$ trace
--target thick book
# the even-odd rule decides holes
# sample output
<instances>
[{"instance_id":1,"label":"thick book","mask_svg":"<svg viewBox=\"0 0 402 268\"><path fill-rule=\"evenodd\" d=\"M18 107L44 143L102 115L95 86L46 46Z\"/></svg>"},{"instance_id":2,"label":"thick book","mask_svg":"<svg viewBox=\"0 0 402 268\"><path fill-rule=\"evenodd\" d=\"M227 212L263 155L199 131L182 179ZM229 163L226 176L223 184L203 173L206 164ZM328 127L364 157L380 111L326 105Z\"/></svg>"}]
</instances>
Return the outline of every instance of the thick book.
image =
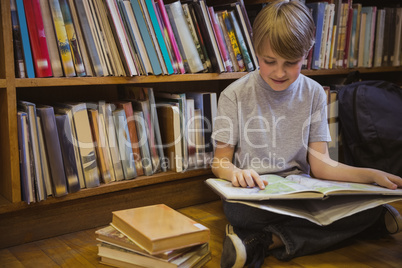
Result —
<instances>
[{"instance_id":1,"label":"thick book","mask_svg":"<svg viewBox=\"0 0 402 268\"><path fill-rule=\"evenodd\" d=\"M150 255L149 253L134 242L125 235L113 227L114 226L109 225L109 226L104 227L95 231L96 240L100 242L105 243L119 247L133 252L139 254L149 257L166 260L167 261L172 260L192 249L192 247L173 250L167 251L160 254Z\"/></svg>"},{"instance_id":2,"label":"thick book","mask_svg":"<svg viewBox=\"0 0 402 268\"><path fill-rule=\"evenodd\" d=\"M46 191L46 195L48 196L52 196L53 192L52 187L50 168L48 160L46 156L46 150L44 137L43 132L41 127L38 127L39 148L41 156L43 156L41 160L42 160L42 165L43 179ZM37 116L38 126L41 126L41 120L40 116Z\"/></svg>"},{"instance_id":3,"label":"thick book","mask_svg":"<svg viewBox=\"0 0 402 268\"><path fill-rule=\"evenodd\" d=\"M147 126L144 119L144 115L142 111L134 111L133 114L138 136L138 144L141 154L141 159L144 172L144 175L149 176L153 174L153 167L150 150L149 143L149 137L147 131Z\"/></svg>"},{"instance_id":4,"label":"thick book","mask_svg":"<svg viewBox=\"0 0 402 268\"><path fill-rule=\"evenodd\" d=\"M192 248L187 252L170 261L149 256L145 256L107 243L98 244L98 254L101 258L101 263L102 263L118 267L156 267L171 268L200 267L211 259L209 247L208 243Z\"/></svg>"},{"instance_id":5,"label":"thick book","mask_svg":"<svg viewBox=\"0 0 402 268\"><path fill-rule=\"evenodd\" d=\"M60 143L61 150L63 158L64 167L68 189L68 193L76 192L81 189L81 185L79 175L78 162L77 164L75 153L75 149L72 141L73 137L71 126L70 117L66 114L56 114L55 116L57 127Z\"/></svg>"},{"instance_id":6,"label":"thick book","mask_svg":"<svg viewBox=\"0 0 402 268\"><path fill-rule=\"evenodd\" d=\"M159 254L168 251L206 243L210 240L210 230L206 227L175 210L163 204L147 206L115 211L113 213L111 225L131 239L151 254Z\"/></svg>"},{"instance_id":7,"label":"thick book","mask_svg":"<svg viewBox=\"0 0 402 268\"><path fill-rule=\"evenodd\" d=\"M36 77L48 77L52 76L52 72L46 39L44 32L44 28L41 10L39 0L24 0L25 13L32 52L34 68Z\"/></svg>"},{"instance_id":8,"label":"thick book","mask_svg":"<svg viewBox=\"0 0 402 268\"><path fill-rule=\"evenodd\" d=\"M40 105L42 106L37 106L37 112L40 119L42 125L37 128L42 127L45 144L46 151L46 155L41 158L47 157L50 172L52 180L52 185L53 187L52 192L54 196L59 197L67 194L68 192L66 179L63 160L62 156L60 143L54 111L53 107L44 105Z\"/></svg>"},{"instance_id":9,"label":"thick book","mask_svg":"<svg viewBox=\"0 0 402 268\"><path fill-rule=\"evenodd\" d=\"M261 178L268 182L268 186L262 190L257 187L244 188L232 186L231 182L220 179L209 179L205 182L219 194L226 199L233 200L252 200L256 201L260 200L283 199L325 199L337 195L379 195L398 196L402 197L402 189L391 190L377 185L366 184L347 182L330 181L313 178L306 175L290 175L286 177L282 177L277 175L262 175Z\"/></svg>"}]
</instances>

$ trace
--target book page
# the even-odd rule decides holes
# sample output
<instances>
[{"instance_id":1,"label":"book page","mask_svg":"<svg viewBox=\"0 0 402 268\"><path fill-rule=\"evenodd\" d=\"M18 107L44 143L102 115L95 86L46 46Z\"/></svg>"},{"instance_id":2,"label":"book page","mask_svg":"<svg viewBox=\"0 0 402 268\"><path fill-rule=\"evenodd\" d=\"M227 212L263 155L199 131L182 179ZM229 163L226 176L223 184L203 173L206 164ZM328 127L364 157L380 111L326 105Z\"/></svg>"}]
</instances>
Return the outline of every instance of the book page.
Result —
<instances>
[{"instance_id":1,"label":"book page","mask_svg":"<svg viewBox=\"0 0 402 268\"><path fill-rule=\"evenodd\" d=\"M367 184L348 182L333 181L317 179L306 176L300 175L289 175L285 179L295 182L304 186L314 191L321 192L326 195L343 194L373 194L396 195L402 195L402 189L391 190L377 185L371 184Z\"/></svg>"}]
</instances>

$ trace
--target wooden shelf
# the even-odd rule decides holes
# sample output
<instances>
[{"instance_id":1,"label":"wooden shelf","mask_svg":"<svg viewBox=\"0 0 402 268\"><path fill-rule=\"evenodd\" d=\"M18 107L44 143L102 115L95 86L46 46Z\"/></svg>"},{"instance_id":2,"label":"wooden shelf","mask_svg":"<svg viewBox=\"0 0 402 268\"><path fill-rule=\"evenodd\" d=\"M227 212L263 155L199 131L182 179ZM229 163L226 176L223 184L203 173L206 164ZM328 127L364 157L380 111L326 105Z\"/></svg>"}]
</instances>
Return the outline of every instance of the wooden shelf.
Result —
<instances>
[{"instance_id":1,"label":"wooden shelf","mask_svg":"<svg viewBox=\"0 0 402 268\"><path fill-rule=\"evenodd\" d=\"M15 203L6 202L2 197L0 200L0 215L6 213L20 210L28 208L33 208L58 203L90 197L126 190L134 189L140 187L154 185L162 183L175 181L202 176L212 176L211 168L206 168L204 169L199 169L189 170L182 173L178 173L170 171L158 173L151 176L141 176L131 180L126 180L118 182L114 182L107 184L101 184L100 186L93 188L86 188L74 193L70 193L61 197L49 197L45 200L40 202L28 204L23 201Z\"/></svg>"},{"instance_id":2,"label":"wooden shelf","mask_svg":"<svg viewBox=\"0 0 402 268\"><path fill-rule=\"evenodd\" d=\"M0 79L0 88L5 88L6 86L6 79Z\"/></svg>"},{"instance_id":3,"label":"wooden shelf","mask_svg":"<svg viewBox=\"0 0 402 268\"><path fill-rule=\"evenodd\" d=\"M92 77L50 78L23 78L16 79L15 84L17 88L42 87L76 86L83 85L105 85L134 84L166 83L173 82L188 82L228 80L235 80L247 74L247 72L235 72L231 73L221 73L183 74L165 76L167 75L158 76L152 75L147 76L125 77ZM303 75L311 76L343 75L354 71L358 71L361 73L373 73L396 72L402 71L402 66L397 67L362 68L348 68L316 70L302 70ZM5 84L5 80L0 79L0 85Z\"/></svg>"}]
</instances>

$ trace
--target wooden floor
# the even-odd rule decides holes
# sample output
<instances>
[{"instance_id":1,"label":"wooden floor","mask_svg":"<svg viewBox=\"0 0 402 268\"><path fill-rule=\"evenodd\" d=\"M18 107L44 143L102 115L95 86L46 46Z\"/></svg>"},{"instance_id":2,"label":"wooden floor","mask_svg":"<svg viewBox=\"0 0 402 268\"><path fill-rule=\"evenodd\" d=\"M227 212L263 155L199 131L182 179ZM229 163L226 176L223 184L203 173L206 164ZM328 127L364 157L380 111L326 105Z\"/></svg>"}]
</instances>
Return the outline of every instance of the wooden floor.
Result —
<instances>
[{"instance_id":1,"label":"wooden floor","mask_svg":"<svg viewBox=\"0 0 402 268\"><path fill-rule=\"evenodd\" d=\"M82 231L0 250L0 267L31 267L35 268L39 267L43 268L48 267L109 267L99 263L97 252L96 242L94 233L96 229L91 229ZM379 240L360 240L350 241L341 247L328 252L297 258L288 262L281 262L272 257L266 257L264 267L354 267L371 267L376 268L387 267L402 267L402 232L396 235L383 238ZM220 257L222 246L222 242L224 235L224 228L227 223L222 210L220 201L184 208L179 211L193 218L211 229L211 239L210 243L212 254L212 260L205 265L206 268L212 268L219 267ZM402 212L402 202L398 202L393 204L398 210Z\"/></svg>"}]
</instances>

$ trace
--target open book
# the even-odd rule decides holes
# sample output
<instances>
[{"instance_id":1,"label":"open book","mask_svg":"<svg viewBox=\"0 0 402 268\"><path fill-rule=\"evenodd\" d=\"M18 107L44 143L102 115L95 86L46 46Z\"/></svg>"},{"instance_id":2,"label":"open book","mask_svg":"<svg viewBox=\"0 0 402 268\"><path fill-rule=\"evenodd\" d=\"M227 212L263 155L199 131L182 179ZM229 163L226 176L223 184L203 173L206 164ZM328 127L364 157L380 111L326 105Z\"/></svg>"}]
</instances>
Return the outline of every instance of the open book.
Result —
<instances>
[{"instance_id":1,"label":"open book","mask_svg":"<svg viewBox=\"0 0 402 268\"><path fill-rule=\"evenodd\" d=\"M208 179L206 182L212 189L229 202L241 203L250 206L280 214L307 219L308 220L319 225L327 225L335 221L367 209L373 208L380 205L400 200L402 200L402 189L392 190L374 185L321 180L301 175L291 175L285 178L274 175L264 175L261 177L269 182L268 186L262 191L258 187L252 188L244 188L232 186L231 182L219 179Z\"/></svg>"},{"instance_id":2,"label":"open book","mask_svg":"<svg viewBox=\"0 0 402 268\"><path fill-rule=\"evenodd\" d=\"M277 175L262 175L261 179L268 181L268 185L263 191L257 187L251 188L234 187L229 181L218 179L207 179L206 183L223 198L230 200L251 200L255 201L260 200L283 199L324 199L330 196L337 195L393 195L402 196L402 189L392 190L379 186L369 184L365 184L346 182L331 181L312 178L306 175L290 175L285 178Z\"/></svg>"}]
</instances>

